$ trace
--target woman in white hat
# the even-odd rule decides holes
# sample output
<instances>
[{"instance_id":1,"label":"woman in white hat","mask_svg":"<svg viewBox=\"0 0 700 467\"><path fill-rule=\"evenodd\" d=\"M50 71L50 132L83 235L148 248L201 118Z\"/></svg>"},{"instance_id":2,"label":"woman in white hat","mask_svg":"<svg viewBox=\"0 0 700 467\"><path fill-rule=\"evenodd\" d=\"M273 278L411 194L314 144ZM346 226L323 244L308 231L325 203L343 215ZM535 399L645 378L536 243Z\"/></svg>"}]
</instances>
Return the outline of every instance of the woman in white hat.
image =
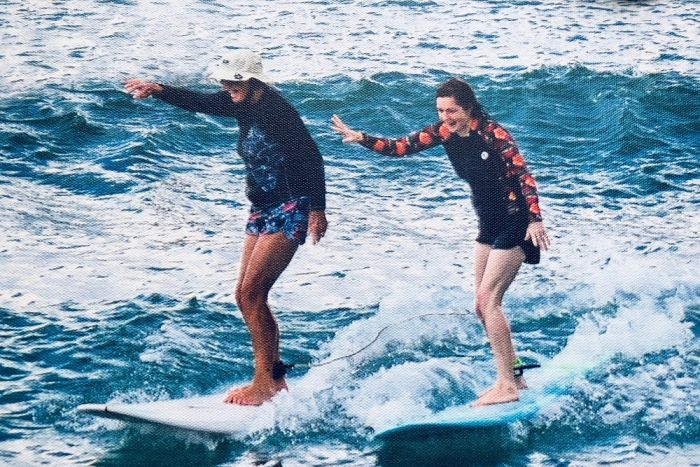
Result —
<instances>
[{"instance_id":1,"label":"woman in white hat","mask_svg":"<svg viewBox=\"0 0 700 467\"><path fill-rule=\"evenodd\" d=\"M151 96L190 111L237 118L239 126L238 153L243 158L247 173L246 193L252 205L246 228L246 235L236 291L236 300L251 334L255 361L255 373L251 384L233 389L227 395L225 402L246 405L260 405L286 387L285 379L286 367L280 360L279 343L279 328L267 302L270 289L289 264L299 245L304 243L308 231L314 245L324 236L327 226L325 215L325 182L322 156L296 110L274 89L266 84L260 56L250 52L239 51L225 54L214 67L210 77L222 84L223 90L215 93L202 93L139 79L127 80L125 88L134 98L141 99Z\"/></svg>"}]
</instances>

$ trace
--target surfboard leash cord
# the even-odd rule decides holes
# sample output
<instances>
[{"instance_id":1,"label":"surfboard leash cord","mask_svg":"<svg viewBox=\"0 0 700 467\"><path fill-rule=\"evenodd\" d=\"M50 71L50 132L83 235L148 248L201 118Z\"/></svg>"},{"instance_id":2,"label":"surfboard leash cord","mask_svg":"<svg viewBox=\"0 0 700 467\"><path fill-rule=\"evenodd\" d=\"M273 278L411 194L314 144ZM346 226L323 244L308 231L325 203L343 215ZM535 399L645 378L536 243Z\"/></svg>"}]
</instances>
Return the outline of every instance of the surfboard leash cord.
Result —
<instances>
[{"instance_id":1,"label":"surfboard leash cord","mask_svg":"<svg viewBox=\"0 0 700 467\"><path fill-rule=\"evenodd\" d=\"M278 379L284 377L288 371L297 368L305 368L309 369L328 365L343 360L348 359L361 353L378 341L382 334L387 330L391 328L419 318L423 318L431 316L471 316L471 314L453 312L455 313L427 313L407 318L403 320L394 322L387 325L380 329L372 340L362 347L355 351L345 355L317 363L285 363L281 361L275 363L273 370L273 378ZM535 362L524 363L521 358L517 358L513 366L514 376L517 377L523 376L524 370L538 368L542 365Z\"/></svg>"}]
</instances>

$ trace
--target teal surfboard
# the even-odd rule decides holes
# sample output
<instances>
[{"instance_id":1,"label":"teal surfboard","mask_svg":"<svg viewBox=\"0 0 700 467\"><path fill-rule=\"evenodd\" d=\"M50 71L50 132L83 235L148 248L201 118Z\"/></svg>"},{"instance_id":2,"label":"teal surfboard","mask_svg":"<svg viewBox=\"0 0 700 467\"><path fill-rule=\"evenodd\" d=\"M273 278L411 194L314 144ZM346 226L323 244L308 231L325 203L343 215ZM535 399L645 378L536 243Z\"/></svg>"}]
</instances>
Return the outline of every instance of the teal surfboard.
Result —
<instances>
[{"instance_id":1,"label":"teal surfboard","mask_svg":"<svg viewBox=\"0 0 700 467\"><path fill-rule=\"evenodd\" d=\"M505 427L516 422L530 420L552 408L570 391L574 381L595 367L607 360L607 356L580 362L567 361L567 356L562 354L538 368L528 373L526 377L530 388L521 391L519 400L514 402L475 407L471 405L474 401L461 405L451 407L433 414L412 419L401 420L393 426L376 431L375 438L382 440L419 437L439 433Z\"/></svg>"},{"instance_id":2,"label":"teal surfboard","mask_svg":"<svg viewBox=\"0 0 700 467\"><path fill-rule=\"evenodd\" d=\"M608 352L591 353L589 357L583 358L577 355L565 350L551 360L531 372L525 374L530 388L520 392L520 399L515 402L477 407L471 407L472 402L458 406L454 406L430 415L409 419L400 420L394 426L381 428L375 432L375 438L383 440L414 438L439 433L444 433L457 431L498 429L520 421L530 420L557 406L566 394L570 393L574 381L582 377L588 372L608 361L612 354Z\"/></svg>"},{"instance_id":3,"label":"teal surfboard","mask_svg":"<svg viewBox=\"0 0 700 467\"><path fill-rule=\"evenodd\" d=\"M555 385L539 390L530 389L521 391L520 399L515 402L477 407L473 407L469 404L454 406L426 417L414 420L407 421L396 426L378 432L374 435L378 439L386 440L391 438L424 435L431 433L453 431L463 429L495 427L533 418L553 404L567 391L565 386Z\"/></svg>"}]
</instances>

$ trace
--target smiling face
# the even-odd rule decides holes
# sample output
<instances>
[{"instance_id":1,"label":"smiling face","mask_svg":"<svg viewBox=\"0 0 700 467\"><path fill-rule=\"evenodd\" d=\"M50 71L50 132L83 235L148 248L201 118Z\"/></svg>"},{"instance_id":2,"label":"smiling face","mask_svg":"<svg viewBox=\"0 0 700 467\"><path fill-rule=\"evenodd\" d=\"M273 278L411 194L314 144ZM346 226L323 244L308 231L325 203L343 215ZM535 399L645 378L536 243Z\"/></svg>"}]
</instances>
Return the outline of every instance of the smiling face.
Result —
<instances>
[{"instance_id":1,"label":"smiling face","mask_svg":"<svg viewBox=\"0 0 700 467\"><path fill-rule=\"evenodd\" d=\"M221 80L220 83L223 89L229 93L233 102L238 103L244 102L248 94L249 86L249 81L235 81Z\"/></svg>"},{"instance_id":2,"label":"smiling face","mask_svg":"<svg viewBox=\"0 0 700 467\"><path fill-rule=\"evenodd\" d=\"M459 134L461 136L465 136L469 133L471 118L471 108L466 110L457 103L454 97L450 96L446 97L437 97L436 104L438 114L440 121L444 123L451 132Z\"/></svg>"}]
</instances>

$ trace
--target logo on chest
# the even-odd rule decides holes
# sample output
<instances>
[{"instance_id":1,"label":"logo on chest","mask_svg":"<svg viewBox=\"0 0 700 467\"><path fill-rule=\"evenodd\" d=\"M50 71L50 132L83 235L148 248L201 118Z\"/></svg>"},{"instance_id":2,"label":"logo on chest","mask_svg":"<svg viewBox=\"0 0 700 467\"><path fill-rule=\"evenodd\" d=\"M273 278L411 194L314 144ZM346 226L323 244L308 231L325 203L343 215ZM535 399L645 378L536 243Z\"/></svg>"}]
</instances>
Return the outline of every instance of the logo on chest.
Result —
<instances>
[{"instance_id":1,"label":"logo on chest","mask_svg":"<svg viewBox=\"0 0 700 467\"><path fill-rule=\"evenodd\" d=\"M482 160L487 160L489 157L489 153L486 151L481 152L481 156L480 154Z\"/></svg>"}]
</instances>

